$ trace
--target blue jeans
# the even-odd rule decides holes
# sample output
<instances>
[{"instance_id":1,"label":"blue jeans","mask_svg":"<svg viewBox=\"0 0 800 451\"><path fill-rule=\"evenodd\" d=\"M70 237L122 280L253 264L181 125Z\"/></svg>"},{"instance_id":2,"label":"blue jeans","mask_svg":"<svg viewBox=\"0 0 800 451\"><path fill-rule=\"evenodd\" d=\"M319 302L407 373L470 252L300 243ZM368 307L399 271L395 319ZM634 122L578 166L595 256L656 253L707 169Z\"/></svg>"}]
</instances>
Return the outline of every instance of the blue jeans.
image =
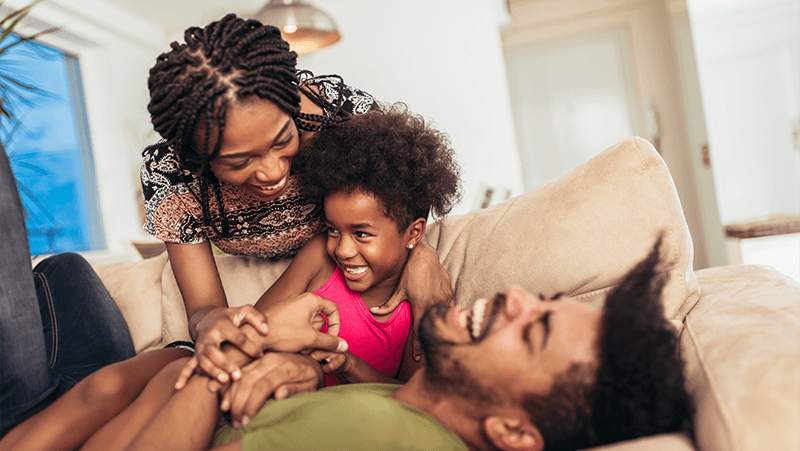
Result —
<instances>
[{"instance_id":1,"label":"blue jeans","mask_svg":"<svg viewBox=\"0 0 800 451\"><path fill-rule=\"evenodd\" d=\"M135 356L133 344L125 321L102 282L87 261L77 254L60 254L44 260L31 271L30 256L22 208L15 181L5 153L0 144L0 241L2 245L0 263L0 437L16 425L49 405L83 378L103 366Z\"/></svg>"}]
</instances>

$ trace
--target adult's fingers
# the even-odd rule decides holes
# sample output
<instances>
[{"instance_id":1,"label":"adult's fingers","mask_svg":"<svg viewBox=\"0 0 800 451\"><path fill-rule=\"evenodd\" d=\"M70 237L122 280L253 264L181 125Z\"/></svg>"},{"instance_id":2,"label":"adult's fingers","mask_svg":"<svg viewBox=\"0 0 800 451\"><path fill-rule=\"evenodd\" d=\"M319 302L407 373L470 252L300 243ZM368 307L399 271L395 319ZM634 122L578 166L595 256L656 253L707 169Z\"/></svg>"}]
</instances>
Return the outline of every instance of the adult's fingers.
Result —
<instances>
[{"instance_id":1,"label":"adult's fingers","mask_svg":"<svg viewBox=\"0 0 800 451\"><path fill-rule=\"evenodd\" d=\"M370 313L377 315L384 315L392 313L396 309L399 304L405 300L405 292L401 290L396 290L388 300L382 305L370 308Z\"/></svg>"},{"instance_id":2,"label":"adult's fingers","mask_svg":"<svg viewBox=\"0 0 800 451\"><path fill-rule=\"evenodd\" d=\"M234 322L238 327L245 323L248 323L254 327L257 331L263 335L266 335L269 331L267 317L260 311L250 305L245 305L238 308Z\"/></svg>"},{"instance_id":3,"label":"adult's fingers","mask_svg":"<svg viewBox=\"0 0 800 451\"><path fill-rule=\"evenodd\" d=\"M327 299L319 297L315 297L319 303L318 310L312 317L311 320L313 322L316 315L320 313L324 314L327 318L328 326L328 330L327 334L335 336L338 336L340 328L340 317L337 305L333 302ZM320 348L324 350L329 348Z\"/></svg>"},{"instance_id":4,"label":"adult's fingers","mask_svg":"<svg viewBox=\"0 0 800 451\"><path fill-rule=\"evenodd\" d=\"M241 376L241 371L239 367L232 362L230 362L220 348L212 347L207 347L203 353L199 353L195 356L198 361L198 367L209 376L224 384L232 380L238 380Z\"/></svg>"},{"instance_id":5,"label":"adult's fingers","mask_svg":"<svg viewBox=\"0 0 800 451\"><path fill-rule=\"evenodd\" d=\"M175 390L181 390L186 384L198 366L196 355L188 360L182 369L176 382L174 386Z\"/></svg>"}]
</instances>

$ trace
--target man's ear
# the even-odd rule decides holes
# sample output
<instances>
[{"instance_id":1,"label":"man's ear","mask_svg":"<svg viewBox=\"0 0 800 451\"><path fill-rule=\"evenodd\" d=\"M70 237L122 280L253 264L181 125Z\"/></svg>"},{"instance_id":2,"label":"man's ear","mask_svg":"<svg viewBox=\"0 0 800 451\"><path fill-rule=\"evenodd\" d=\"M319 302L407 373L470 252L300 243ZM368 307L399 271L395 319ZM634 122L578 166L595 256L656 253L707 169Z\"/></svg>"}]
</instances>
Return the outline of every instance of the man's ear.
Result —
<instances>
[{"instance_id":1,"label":"man's ear","mask_svg":"<svg viewBox=\"0 0 800 451\"><path fill-rule=\"evenodd\" d=\"M544 447L544 440L538 428L528 421L527 417L513 416L489 416L484 419L483 426L486 435L496 448L507 451L543 451Z\"/></svg>"},{"instance_id":2,"label":"man's ear","mask_svg":"<svg viewBox=\"0 0 800 451\"><path fill-rule=\"evenodd\" d=\"M424 218L418 218L411 223L408 227L406 231L408 238L408 244L415 246L420 242L423 236L426 229L426 224L427 220Z\"/></svg>"}]
</instances>

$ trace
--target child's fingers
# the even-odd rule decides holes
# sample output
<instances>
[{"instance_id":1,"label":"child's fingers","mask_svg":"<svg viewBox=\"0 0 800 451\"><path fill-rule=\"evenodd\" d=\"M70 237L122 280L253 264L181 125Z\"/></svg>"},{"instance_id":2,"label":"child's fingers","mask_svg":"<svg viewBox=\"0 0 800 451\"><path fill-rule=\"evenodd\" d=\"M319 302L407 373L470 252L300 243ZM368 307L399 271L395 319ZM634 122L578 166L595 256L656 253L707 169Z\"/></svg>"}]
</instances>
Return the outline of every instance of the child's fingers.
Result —
<instances>
[{"instance_id":1,"label":"child's fingers","mask_svg":"<svg viewBox=\"0 0 800 451\"><path fill-rule=\"evenodd\" d=\"M346 358L344 354L332 354L322 366L323 372L328 373L339 373L343 368L346 362Z\"/></svg>"},{"instance_id":2,"label":"child's fingers","mask_svg":"<svg viewBox=\"0 0 800 451\"><path fill-rule=\"evenodd\" d=\"M331 357L334 353L328 351L320 350L314 350L309 355L312 359L322 364L330 363Z\"/></svg>"}]
</instances>

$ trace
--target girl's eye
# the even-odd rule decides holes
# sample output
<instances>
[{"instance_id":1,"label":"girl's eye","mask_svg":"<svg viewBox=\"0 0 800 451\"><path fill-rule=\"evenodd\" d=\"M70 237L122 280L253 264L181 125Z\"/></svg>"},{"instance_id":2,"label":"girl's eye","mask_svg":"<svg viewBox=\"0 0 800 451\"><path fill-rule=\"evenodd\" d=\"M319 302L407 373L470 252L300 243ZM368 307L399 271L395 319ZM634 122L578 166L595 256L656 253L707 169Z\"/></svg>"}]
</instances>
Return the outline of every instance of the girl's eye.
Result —
<instances>
[{"instance_id":1,"label":"girl's eye","mask_svg":"<svg viewBox=\"0 0 800 451\"><path fill-rule=\"evenodd\" d=\"M332 227L328 227L327 231L328 235L338 235L339 231L336 229Z\"/></svg>"},{"instance_id":2,"label":"girl's eye","mask_svg":"<svg viewBox=\"0 0 800 451\"><path fill-rule=\"evenodd\" d=\"M365 238L370 236L370 234L366 232L360 231L358 231L354 234L359 238Z\"/></svg>"}]
</instances>

